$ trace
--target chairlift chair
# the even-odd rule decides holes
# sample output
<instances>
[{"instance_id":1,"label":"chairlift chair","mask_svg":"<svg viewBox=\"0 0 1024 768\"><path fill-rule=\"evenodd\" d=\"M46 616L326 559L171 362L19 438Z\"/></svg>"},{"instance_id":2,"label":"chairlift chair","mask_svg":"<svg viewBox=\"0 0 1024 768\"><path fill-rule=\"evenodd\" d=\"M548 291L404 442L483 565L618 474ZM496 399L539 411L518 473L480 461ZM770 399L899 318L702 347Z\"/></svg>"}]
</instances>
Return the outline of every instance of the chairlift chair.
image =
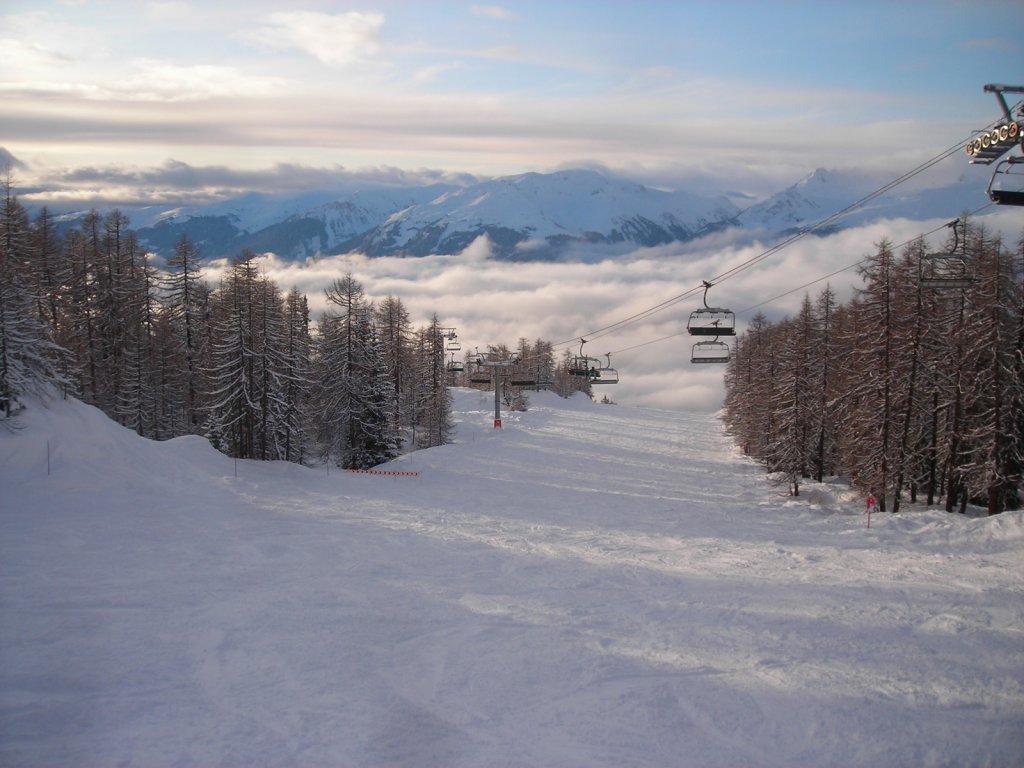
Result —
<instances>
[{"instance_id":1,"label":"chairlift chair","mask_svg":"<svg viewBox=\"0 0 1024 768\"><path fill-rule=\"evenodd\" d=\"M490 384L492 381L492 377L489 369L485 368L480 365L480 361L477 362L470 371L469 378L470 383L477 384Z\"/></svg>"},{"instance_id":2,"label":"chairlift chair","mask_svg":"<svg viewBox=\"0 0 1024 768\"><path fill-rule=\"evenodd\" d=\"M691 352L691 363L730 363L731 355L729 345L716 339L711 341L700 341L693 345Z\"/></svg>"},{"instance_id":3,"label":"chairlift chair","mask_svg":"<svg viewBox=\"0 0 1024 768\"><path fill-rule=\"evenodd\" d=\"M581 338L580 353L573 357L568 369L569 376L592 379L597 378L600 361L595 358L588 357L583 354L583 346L587 343L585 339Z\"/></svg>"},{"instance_id":4,"label":"chairlift chair","mask_svg":"<svg viewBox=\"0 0 1024 768\"><path fill-rule=\"evenodd\" d=\"M969 288L975 281L967 272L965 261L960 257L943 254L932 254L925 257L931 261L935 266L948 265L945 269L935 271L935 267L930 275L921 277L919 282L921 287L940 290L947 289L951 290Z\"/></svg>"},{"instance_id":5,"label":"chairlift chair","mask_svg":"<svg viewBox=\"0 0 1024 768\"><path fill-rule=\"evenodd\" d=\"M584 356L575 356L571 362L568 371L570 376L582 378L594 378L598 371L599 360Z\"/></svg>"},{"instance_id":6,"label":"chairlift chair","mask_svg":"<svg viewBox=\"0 0 1024 768\"><path fill-rule=\"evenodd\" d=\"M942 290L953 290L967 288L973 284L974 278L968 273L968 267L963 255L958 252L960 241L959 228L961 224L960 218L946 224L954 231L954 243L949 252L929 254L923 257L931 263L932 267L928 275L921 275L919 282L921 287Z\"/></svg>"},{"instance_id":7,"label":"chairlift chair","mask_svg":"<svg viewBox=\"0 0 1024 768\"><path fill-rule=\"evenodd\" d=\"M691 312L687 325L687 329L690 335L699 336L735 336L735 315L731 310L707 306L707 291L713 284L703 280L704 290L704 307Z\"/></svg>"},{"instance_id":8,"label":"chairlift chair","mask_svg":"<svg viewBox=\"0 0 1024 768\"><path fill-rule=\"evenodd\" d=\"M591 379L591 384L617 384L619 381L619 375L617 370L610 365L610 353L606 353L607 364L603 366L599 366L592 374Z\"/></svg>"},{"instance_id":9,"label":"chairlift chair","mask_svg":"<svg viewBox=\"0 0 1024 768\"><path fill-rule=\"evenodd\" d=\"M1009 157L999 162L994 170L987 189L987 194L993 203L1003 205L1024 206L1024 170L1013 170L1018 166L1024 167L1024 155Z\"/></svg>"}]
</instances>

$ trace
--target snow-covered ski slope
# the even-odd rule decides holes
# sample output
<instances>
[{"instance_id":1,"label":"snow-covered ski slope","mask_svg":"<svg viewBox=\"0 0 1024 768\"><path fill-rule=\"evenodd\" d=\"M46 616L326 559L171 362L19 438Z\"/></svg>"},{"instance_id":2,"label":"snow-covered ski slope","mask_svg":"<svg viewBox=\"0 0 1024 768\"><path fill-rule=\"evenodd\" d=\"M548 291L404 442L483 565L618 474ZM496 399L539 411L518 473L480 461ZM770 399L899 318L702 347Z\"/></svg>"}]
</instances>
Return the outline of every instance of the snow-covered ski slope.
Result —
<instances>
[{"instance_id":1,"label":"snow-covered ski slope","mask_svg":"<svg viewBox=\"0 0 1024 768\"><path fill-rule=\"evenodd\" d=\"M60 402L25 413L19 434L0 434L0 764L7 766L409 766L1020 766L1024 761L1024 524L1021 512L983 520L925 510L875 515L866 529L862 501L828 486L791 500L733 450L714 416L627 408L534 394L528 413L504 414L504 429L494 430L492 395L456 389L457 443L405 456L387 468L419 475L366 475L246 461L236 464L196 437L157 443L142 440L81 403Z\"/></svg>"}]
</instances>

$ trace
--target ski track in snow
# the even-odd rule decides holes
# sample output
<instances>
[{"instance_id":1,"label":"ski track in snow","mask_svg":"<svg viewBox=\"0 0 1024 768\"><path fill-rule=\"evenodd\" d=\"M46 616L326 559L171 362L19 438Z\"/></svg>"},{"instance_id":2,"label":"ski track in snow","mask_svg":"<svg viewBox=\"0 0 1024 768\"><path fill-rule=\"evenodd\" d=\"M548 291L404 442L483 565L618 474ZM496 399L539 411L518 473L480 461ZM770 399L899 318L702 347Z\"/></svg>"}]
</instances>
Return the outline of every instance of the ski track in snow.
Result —
<instances>
[{"instance_id":1,"label":"ski track in snow","mask_svg":"<svg viewBox=\"0 0 1024 768\"><path fill-rule=\"evenodd\" d=\"M80 405L57 404L52 415L31 414L21 435L0 435L0 765L661 766L869 766L1019 765L1024 760L1024 515L971 519L930 510L875 516L867 530L860 500L834 486L809 484L802 499L789 499L733 448L712 416L614 407L535 394L530 412L504 414L504 429L494 430L491 395L456 390L457 443L404 456L390 468L420 473L416 477L376 476L253 462L234 463L193 437L155 444L137 439ZM45 440L51 441L53 474L45 476Z\"/></svg>"}]
</instances>

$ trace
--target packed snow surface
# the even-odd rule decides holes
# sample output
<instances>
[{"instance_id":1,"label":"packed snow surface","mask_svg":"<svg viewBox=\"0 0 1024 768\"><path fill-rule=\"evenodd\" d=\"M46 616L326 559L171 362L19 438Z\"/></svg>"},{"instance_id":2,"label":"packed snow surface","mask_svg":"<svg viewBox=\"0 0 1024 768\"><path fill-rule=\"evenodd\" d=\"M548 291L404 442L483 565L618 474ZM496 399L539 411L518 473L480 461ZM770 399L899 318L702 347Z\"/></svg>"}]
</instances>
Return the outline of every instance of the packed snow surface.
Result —
<instances>
[{"instance_id":1,"label":"packed snow surface","mask_svg":"<svg viewBox=\"0 0 1024 768\"><path fill-rule=\"evenodd\" d=\"M76 401L34 407L20 418L22 430L0 435L0 764L7 766L616 766L1020 766L1024 760L1024 522L1020 512L979 519L915 507L897 515L875 513L868 529L862 502L836 485L813 486L793 500L732 448L715 416L628 408L534 394L527 413L504 414L504 428L494 430L492 396L455 389L456 444L409 454L381 469L412 474L377 475L230 460L197 438L147 442Z\"/></svg>"}]
</instances>

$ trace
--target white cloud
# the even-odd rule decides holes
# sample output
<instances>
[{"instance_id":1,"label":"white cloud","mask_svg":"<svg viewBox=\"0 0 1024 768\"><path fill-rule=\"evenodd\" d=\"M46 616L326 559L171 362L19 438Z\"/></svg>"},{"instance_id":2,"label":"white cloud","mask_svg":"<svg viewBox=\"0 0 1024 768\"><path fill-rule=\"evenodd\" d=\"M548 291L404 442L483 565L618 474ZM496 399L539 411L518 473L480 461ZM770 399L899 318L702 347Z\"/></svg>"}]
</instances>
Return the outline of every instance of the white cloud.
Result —
<instances>
[{"instance_id":1,"label":"white cloud","mask_svg":"<svg viewBox=\"0 0 1024 768\"><path fill-rule=\"evenodd\" d=\"M141 100L168 101L201 100L215 98L242 98L263 97L285 93L289 81L273 77L257 77L239 71L236 67L198 64L180 65L165 61L142 59L133 63L129 70L133 73L109 92L113 96Z\"/></svg>"},{"instance_id":2,"label":"white cloud","mask_svg":"<svg viewBox=\"0 0 1024 768\"><path fill-rule=\"evenodd\" d=\"M298 49L329 65L346 66L370 57L378 51L380 46L379 33L385 19L381 13L348 12L334 15L309 11L290 11L270 14L263 26L243 33L244 38L275 50Z\"/></svg>"},{"instance_id":3,"label":"white cloud","mask_svg":"<svg viewBox=\"0 0 1024 768\"><path fill-rule=\"evenodd\" d=\"M515 18L514 14L510 11L499 6L473 4L470 8L471 12L476 16L493 20L502 21L510 20Z\"/></svg>"},{"instance_id":4,"label":"white cloud","mask_svg":"<svg viewBox=\"0 0 1024 768\"><path fill-rule=\"evenodd\" d=\"M422 68L414 72L412 76L413 81L421 84L434 82L445 72L462 68L464 65L458 61L452 62L445 62Z\"/></svg>"},{"instance_id":5,"label":"white cloud","mask_svg":"<svg viewBox=\"0 0 1024 768\"><path fill-rule=\"evenodd\" d=\"M503 262L490 257L489 244L481 237L461 254L406 258L370 258L356 254L292 263L264 256L263 269L285 291L295 286L307 294L315 317L325 308L323 288L338 276L351 272L372 300L394 295L402 300L417 327L426 324L435 312L445 326L456 327L464 350L483 349L492 344L516 345L519 337L562 344L555 352L579 352L579 335L589 338L583 352L596 358L612 352L611 363L620 372L620 383L595 392L598 399L605 394L622 405L713 411L722 406L724 365L693 365L689 358L694 339L685 332L689 313L702 305L701 280L741 265L766 250L763 243L736 244L721 235L701 241L640 250L622 257L596 262ZM776 321L797 312L805 292L814 300L826 286L826 280L800 289L803 284L859 261L874 251L882 237L899 246L943 222L887 221L821 238L808 237L714 287L709 298L737 313L737 329L741 334L756 310ZM861 283L855 270L848 270L827 280L843 303ZM664 303L665 309L602 334L593 332ZM751 311L746 310L790 291L794 291Z\"/></svg>"},{"instance_id":6,"label":"white cloud","mask_svg":"<svg viewBox=\"0 0 1024 768\"><path fill-rule=\"evenodd\" d=\"M0 49L4 50L5 67L21 71L43 69L58 66L67 66L69 57L44 45L19 39L5 38L0 40Z\"/></svg>"}]
</instances>

